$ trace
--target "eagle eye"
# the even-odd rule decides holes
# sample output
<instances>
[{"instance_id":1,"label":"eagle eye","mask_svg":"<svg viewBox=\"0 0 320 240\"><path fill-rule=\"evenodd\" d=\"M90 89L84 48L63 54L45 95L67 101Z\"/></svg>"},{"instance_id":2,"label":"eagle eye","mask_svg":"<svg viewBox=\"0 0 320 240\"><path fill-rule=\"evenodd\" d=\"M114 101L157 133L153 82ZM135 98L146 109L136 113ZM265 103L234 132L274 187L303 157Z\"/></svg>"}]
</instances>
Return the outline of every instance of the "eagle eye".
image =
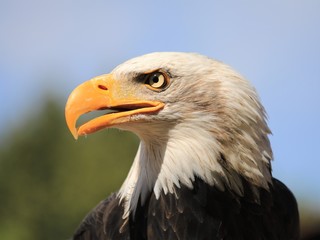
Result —
<instances>
[{"instance_id":1,"label":"eagle eye","mask_svg":"<svg viewBox=\"0 0 320 240\"><path fill-rule=\"evenodd\" d=\"M168 84L168 78L164 73L158 72L152 72L154 73L147 74L145 80L145 84L149 87L154 90L161 90L165 88Z\"/></svg>"}]
</instances>

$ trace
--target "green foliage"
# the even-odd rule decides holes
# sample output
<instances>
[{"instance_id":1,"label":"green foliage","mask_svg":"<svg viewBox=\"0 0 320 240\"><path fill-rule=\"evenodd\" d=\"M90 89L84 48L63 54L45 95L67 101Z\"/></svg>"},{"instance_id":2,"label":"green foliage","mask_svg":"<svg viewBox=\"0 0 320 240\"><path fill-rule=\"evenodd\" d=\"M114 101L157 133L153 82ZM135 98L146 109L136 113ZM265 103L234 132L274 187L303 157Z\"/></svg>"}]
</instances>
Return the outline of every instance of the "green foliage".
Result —
<instances>
[{"instance_id":1,"label":"green foliage","mask_svg":"<svg viewBox=\"0 0 320 240\"><path fill-rule=\"evenodd\" d=\"M138 139L133 134L113 129L101 131L75 141L66 126L64 118L64 109L54 101L48 100L41 111L33 117L24 119L23 125L11 131L0 148L0 240L7 240L15 239L24 240L44 239L48 240L65 239L70 238L84 216L99 202L104 199L112 192L118 189L126 176L138 146ZM309 212L302 208L300 213L302 222L302 235L306 236L317 229L319 225L319 215Z\"/></svg>"},{"instance_id":2,"label":"green foliage","mask_svg":"<svg viewBox=\"0 0 320 240\"><path fill-rule=\"evenodd\" d=\"M75 141L69 132L65 124L63 107L52 101L48 101L40 113L28 120L19 128L10 133L6 140L6 144L0 148L0 239L19 239L23 240L46 239L68 239L86 214L100 201L119 188L128 171L136 151L138 143L137 138L130 133L113 130L106 130Z\"/></svg>"}]
</instances>

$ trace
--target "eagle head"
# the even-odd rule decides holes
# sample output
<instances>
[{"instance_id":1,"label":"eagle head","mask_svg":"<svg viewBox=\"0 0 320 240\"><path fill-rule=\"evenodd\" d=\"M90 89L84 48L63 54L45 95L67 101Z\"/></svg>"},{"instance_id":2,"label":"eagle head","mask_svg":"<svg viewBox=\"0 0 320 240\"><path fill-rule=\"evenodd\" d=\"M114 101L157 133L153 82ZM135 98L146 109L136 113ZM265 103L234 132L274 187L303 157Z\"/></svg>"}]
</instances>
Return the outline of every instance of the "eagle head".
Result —
<instances>
[{"instance_id":1,"label":"eagle head","mask_svg":"<svg viewBox=\"0 0 320 240\"><path fill-rule=\"evenodd\" d=\"M70 95L66 107L66 120L69 128L75 138L106 128L113 127L134 132L141 140L139 148L129 173L118 194L119 198L124 202L126 207L124 216L128 216L129 212L135 208L139 200L143 203L150 192L154 192L155 196L159 198L160 192L172 193L182 185L192 188L193 180L197 177L222 191L228 189L239 195L243 195L242 177L253 185L267 189L272 180L270 162L272 158L272 152L268 136L270 132L266 122L266 115L255 90L243 77L226 65L207 57L193 53L157 52L137 57L125 62L117 67L109 74L98 76L78 86ZM94 110L111 110L106 114L95 118L76 128L77 119L83 114Z\"/></svg>"}]
</instances>

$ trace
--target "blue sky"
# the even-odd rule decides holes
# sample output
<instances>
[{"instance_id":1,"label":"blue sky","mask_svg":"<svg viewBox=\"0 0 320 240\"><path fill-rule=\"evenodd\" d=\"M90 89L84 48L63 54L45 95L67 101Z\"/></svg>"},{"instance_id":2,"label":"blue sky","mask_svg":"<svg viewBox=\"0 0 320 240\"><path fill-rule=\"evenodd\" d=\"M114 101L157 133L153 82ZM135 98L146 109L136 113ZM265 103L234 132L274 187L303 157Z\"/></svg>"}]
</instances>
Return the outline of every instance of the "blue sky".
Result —
<instances>
[{"instance_id":1,"label":"blue sky","mask_svg":"<svg viewBox=\"0 0 320 240\"><path fill-rule=\"evenodd\" d=\"M253 0L225 1L212 0L204 1L106 1L58 0L54 1L32 0L28 1L16 0L1 0L0 5L0 134L23 120L26 114L37 110L41 105L43 97L50 92L58 94L64 102L67 96L76 85L90 78L107 72L120 63L132 57L155 51L177 51L198 52L220 60L230 65L252 82L258 91L269 116L269 124L273 132L271 139L275 157L273 164L273 173L290 187L299 200L309 197L309 203L320 210L320 167L318 151L320 147L320 26L320 0L285 0L257 1Z\"/></svg>"}]
</instances>

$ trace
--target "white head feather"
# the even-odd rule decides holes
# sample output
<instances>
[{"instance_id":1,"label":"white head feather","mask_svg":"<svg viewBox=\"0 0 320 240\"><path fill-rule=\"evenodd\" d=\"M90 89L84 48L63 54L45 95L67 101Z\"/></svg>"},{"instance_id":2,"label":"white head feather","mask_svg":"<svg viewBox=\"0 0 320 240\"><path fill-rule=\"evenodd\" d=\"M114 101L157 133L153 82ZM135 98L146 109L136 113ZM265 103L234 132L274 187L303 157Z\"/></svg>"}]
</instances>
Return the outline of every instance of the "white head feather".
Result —
<instances>
[{"instance_id":1,"label":"white head feather","mask_svg":"<svg viewBox=\"0 0 320 240\"><path fill-rule=\"evenodd\" d=\"M156 100L165 103L165 107L156 115L140 115L132 116L138 120L120 127L135 132L142 140L130 171L118 194L125 205L124 218L128 217L130 212L135 210L140 197L142 205L149 193L153 191L157 198L161 192L174 194L176 189L182 184L192 188L192 182L196 176L211 185L222 189L226 186L241 195L243 189L238 177L242 176L254 185L267 189L271 183L270 162L272 158L272 152L268 137L270 131L265 120L265 112L253 87L242 77L228 66L199 54L162 52L164 53L153 53L132 59L118 66L112 73L115 79L121 81L130 81L135 76L160 69L167 72L171 77L170 85L165 91L157 92L146 90L139 93L139 97L150 100ZM230 167L236 174L230 175L223 165Z\"/></svg>"}]
</instances>

